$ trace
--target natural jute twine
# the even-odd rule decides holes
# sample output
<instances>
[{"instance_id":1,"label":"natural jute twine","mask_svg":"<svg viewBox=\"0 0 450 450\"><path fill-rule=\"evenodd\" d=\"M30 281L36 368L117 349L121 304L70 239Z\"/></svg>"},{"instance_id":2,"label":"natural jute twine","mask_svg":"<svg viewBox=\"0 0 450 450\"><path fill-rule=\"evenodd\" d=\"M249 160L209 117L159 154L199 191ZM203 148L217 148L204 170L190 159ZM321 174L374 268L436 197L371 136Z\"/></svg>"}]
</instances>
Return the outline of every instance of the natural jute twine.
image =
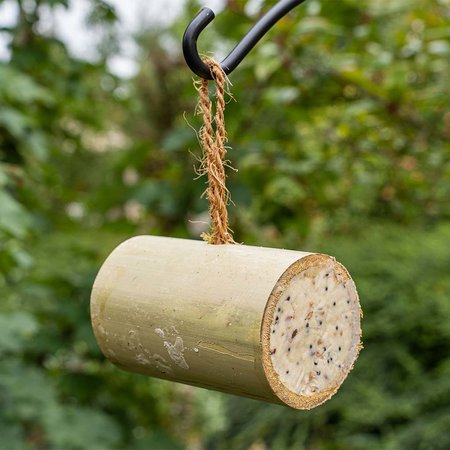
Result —
<instances>
[{"instance_id":1,"label":"natural jute twine","mask_svg":"<svg viewBox=\"0 0 450 450\"><path fill-rule=\"evenodd\" d=\"M209 211L211 220L210 233L202 233L202 238L210 244L221 244L234 243L232 232L229 228L227 206L230 201L230 194L226 186L226 179L225 166L227 162L225 158L227 137L225 127L224 111L226 103L224 98L227 78L219 63L210 58L205 58L205 62L208 66L214 79L216 87L216 96L215 115L213 119L212 106L208 88L209 80L203 79L195 83L199 94L198 108L203 117L203 124L199 134L200 141L203 149L203 156L199 174L207 174L208 184L205 194L209 204ZM213 127L215 121L215 132Z\"/></svg>"}]
</instances>

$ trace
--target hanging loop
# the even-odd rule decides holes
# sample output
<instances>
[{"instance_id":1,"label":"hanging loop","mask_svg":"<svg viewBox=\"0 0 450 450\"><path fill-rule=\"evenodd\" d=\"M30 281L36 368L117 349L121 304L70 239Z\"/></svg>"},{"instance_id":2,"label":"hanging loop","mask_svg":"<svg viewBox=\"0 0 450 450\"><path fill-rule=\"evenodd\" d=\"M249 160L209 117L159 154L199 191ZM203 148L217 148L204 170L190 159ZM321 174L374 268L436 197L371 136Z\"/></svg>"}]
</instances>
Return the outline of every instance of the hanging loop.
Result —
<instances>
[{"instance_id":1,"label":"hanging loop","mask_svg":"<svg viewBox=\"0 0 450 450\"><path fill-rule=\"evenodd\" d=\"M230 53L220 64L223 70L227 75L231 73L273 25L295 7L306 1L304 0L281 0L260 19ZM215 17L214 12L205 6L197 15L188 26L183 37L183 53L187 64L194 73L204 79L213 79L209 67L202 60L198 53L197 46L197 41L200 34Z\"/></svg>"}]
</instances>

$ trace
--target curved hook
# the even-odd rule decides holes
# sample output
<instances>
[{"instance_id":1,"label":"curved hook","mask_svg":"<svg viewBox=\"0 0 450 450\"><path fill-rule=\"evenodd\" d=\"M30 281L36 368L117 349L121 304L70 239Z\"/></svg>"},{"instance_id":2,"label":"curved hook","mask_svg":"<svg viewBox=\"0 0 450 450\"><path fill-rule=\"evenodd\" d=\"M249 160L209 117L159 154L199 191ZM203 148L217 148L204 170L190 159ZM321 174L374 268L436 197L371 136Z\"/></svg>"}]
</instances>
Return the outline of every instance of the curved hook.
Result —
<instances>
[{"instance_id":1,"label":"curved hook","mask_svg":"<svg viewBox=\"0 0 450 450\"><path fill-rule=\"evenodd\" d=\"M306 0L281 0L272 8L259 20L221 63L221 67L227 75L233 71L258 42L274 24L291 10ZM204 7L197 15L188 26L183 37L183 53L187 64L193 72L202 78L207 79L212 79L210 71L208 67L202 60L198 53L197 46L197 40L200 34L215 17L214 13L211 9Z\"/></svg>"}]
</instances>

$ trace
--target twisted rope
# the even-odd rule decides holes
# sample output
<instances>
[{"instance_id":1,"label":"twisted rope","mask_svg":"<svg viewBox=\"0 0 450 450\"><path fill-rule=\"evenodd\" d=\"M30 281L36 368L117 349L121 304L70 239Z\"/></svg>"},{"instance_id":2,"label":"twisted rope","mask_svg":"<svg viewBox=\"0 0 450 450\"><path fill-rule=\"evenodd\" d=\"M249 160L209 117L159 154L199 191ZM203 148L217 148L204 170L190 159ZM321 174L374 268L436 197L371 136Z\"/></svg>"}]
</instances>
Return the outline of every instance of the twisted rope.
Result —
<instances>
[{"instance_id":1,"label":"twisted rope","mask_svg":"<svg viewBox=\"0 0 450 450\"><path fill-rule=\"evenodd\" d=\"M199 93L199 100L198 107L203 117L203 125L199 132L200 140L203 150L203 157L199 173L202 175L207 173L208 185L205 193L209 204L209 210L211 221L211 228L209 233L203 233L202 238L210 244L221 244L234 243L232 233L229 228L227 206L230 201L230 194L226 186L225 160L226 150L225 145L227 141L224 112L225 108L225 89L227 78L219 63L210 58L206 58L205 62L209 67L216 86L216 102L214 119L212 112L212 106L209 94L208 80L203 79L196 85ZM215 133L213 126L215 121Z\"/></svg>"}]
</instances>

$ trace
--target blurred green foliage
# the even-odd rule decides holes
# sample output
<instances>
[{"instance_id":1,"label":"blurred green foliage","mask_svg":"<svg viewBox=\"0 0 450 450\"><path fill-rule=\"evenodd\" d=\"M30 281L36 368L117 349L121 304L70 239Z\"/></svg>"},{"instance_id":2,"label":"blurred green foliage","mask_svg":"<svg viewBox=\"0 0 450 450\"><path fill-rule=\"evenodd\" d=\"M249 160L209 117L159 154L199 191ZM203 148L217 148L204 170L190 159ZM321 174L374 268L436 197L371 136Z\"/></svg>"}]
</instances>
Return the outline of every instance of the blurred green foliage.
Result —
<instances>
[{"instance_id":1,"label":"blurred green foliage","mask_svg":"<svg viewBox=\"0 0 450 450\"><path fill-rule=\"evenodd\" d=\"M450 252L450 82L450 5L448 0L343 0L339 2L309 0L278 24L231 76L234 99L227 104L227 123L231 149L228 155L237 172L229 171L229 184L235 205L229 208L236 240L250 244L323 251L334 255L349 268L358 286L365 315L363 327L365 349L340 392L326 404L308 413L125 373L107 363L97 347L89 323L89 291L102 260L123 238L142 233L198 238L207 205L201 197L205 180L192 180L200 152L194 130L201 123L194 113L196 100L191 75L180 56L180 35L199 6L191 0L177 23L165 28L148 30L136 37L141 49L140 72L131 80L120 80L107 69L107 60L121 44L115 28L116 12L106 1L92 0L88 23L103 33L97 64L74 58L60 41L39 26L43 14L69 4L69 0L9 1L20 9L16 26L0 30L11 38L11 60L0 64L0 446L7 450L196 449L445 450L450 448ZM227 0L225 10L200 37L200 50L222 54L242 37L261 12L276 2L268 0L256 14L243 0Z\"/></svg>"}]
</instances>

